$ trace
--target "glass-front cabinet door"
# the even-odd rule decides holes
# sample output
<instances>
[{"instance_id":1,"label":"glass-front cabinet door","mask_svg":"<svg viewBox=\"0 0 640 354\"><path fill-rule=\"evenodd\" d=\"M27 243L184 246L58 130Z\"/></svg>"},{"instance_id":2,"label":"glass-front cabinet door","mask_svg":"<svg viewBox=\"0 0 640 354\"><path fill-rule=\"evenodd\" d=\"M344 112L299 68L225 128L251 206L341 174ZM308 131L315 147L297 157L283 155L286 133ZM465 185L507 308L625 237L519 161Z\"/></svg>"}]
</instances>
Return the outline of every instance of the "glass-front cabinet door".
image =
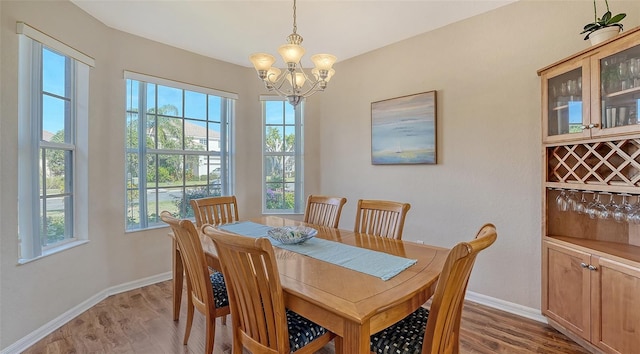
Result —
<instances>
[{"instance_id":1,"label":"glass-front cabinet door","mask_svg":"<svg viewBox=\"0 0 640 354\"><path fill-rule=\"evenodd\" d=\"M589 100L589 60L578 60L543 74L543 105L544 109L543 114L543 138L546 142L550 142L588 138L590 134L590 127Z\"/></svg>"},{"instance_id":2,"label":"glass-front cabinet door","mask_svg":"<svg viewBox=\"0 0 640 354\"><path fill-rule=\"evenodd\" d=\"M596 94L601 99L592 101L592 109L600 118L602 129L592 131L592 135L613 135L629 133L640 131L640 112L639 108L640 102L640 41L636 38L634 43L629 43L629 39L619 45L629 48L613 54L609 51L596 54L592 59L591 64L593 70L591 79L600 84L592 86L592 95Z\"/></svg>"}]
</instances>

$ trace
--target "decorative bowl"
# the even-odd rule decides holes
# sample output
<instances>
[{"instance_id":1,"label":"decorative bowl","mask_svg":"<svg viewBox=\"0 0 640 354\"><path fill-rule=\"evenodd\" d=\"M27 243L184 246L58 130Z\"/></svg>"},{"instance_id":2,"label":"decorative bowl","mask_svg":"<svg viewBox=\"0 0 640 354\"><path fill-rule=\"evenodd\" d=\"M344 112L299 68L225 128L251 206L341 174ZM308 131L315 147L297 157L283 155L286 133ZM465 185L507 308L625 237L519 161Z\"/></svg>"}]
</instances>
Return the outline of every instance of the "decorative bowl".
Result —
<instances>
[{"instance_id":1,"label":"decorative bowl","mask_svg":"<svg viewBox=\"0 0 640 354\"><path fill-rule=\"evenodd\" d=\"M304 226L286 226L270 229L268 232L268 236L277 241L283 244L300 244L315 236L317 233L316 229Z\"/></svg>"}]
</instances>

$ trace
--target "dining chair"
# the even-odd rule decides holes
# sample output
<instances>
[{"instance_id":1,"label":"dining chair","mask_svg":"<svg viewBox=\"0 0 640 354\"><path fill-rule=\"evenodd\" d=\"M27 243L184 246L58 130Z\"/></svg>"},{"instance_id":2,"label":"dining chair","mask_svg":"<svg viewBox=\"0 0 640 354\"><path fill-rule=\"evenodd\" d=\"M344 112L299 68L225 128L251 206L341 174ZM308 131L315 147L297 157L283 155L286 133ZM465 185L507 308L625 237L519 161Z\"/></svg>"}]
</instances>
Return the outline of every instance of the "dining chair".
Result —
<instances>
[{"instance_id":1,"label":"dining chair","mask_svg":"<svg viewBox=\"0 0 640 354\"><path fill-rule=\"evenodd\" d=\"M209 354L213 352L215 332L215 319L230 314L229 300L222 272L215 271L210 274L208 265L197 230L191 221L186 219L182 220L174 218L168 211L163 211L160 218L170 226L179 246L187 278L187 320L183 344L187 344L189 338L193 320L194 308L206 316L206 346L205 353Z\"/></svg>"},{"instance_id":2,"label":"dining chair","mask_svg":"<svg viewBox=\"0 0 640 354\"><path fill-rule=\"evenodd\" d=\"M410 208L410 204L392 201L376 200L364 200L360 199L358 202L356 218L354 230L356 232L397 239L401 239L406 215Z\"/></svg>"},{"instance_id":3,"label":"dining chair","mask_svg":"<svg viewBox=\"0 0 640 354\"><path fill-rule=\"evenodd\" d=\"M459 243L450 250L439 278L429 311L422 307L395 324L371 336L371 352L376 354L435 353L459 354L459 335L463 304L468 282L477 254L494 243L497 237L495 226L491 224L485 224L480 230L473 241Z\"/></svg>"},{"instance_id":4,"label":"dining chair","mask_svg":"<svg viewBox=\"0 0 640 354\"><path fill-rule=\"evenodd\" d=\"M272 244L267 238L257 238L231 234L215 228L208 224L202 228L204 233L213 239L225 278L230 299L233 340L232 353L237 354L243 353L243 347L253 353L287 354L295 351L296 354L313 353L331 341L334 335L322 327L290 310L285 308L284 297Z\"/></svg>"},{"instance_id":5,"label":"dining chair","mask_svg":"<svg viewBox=\"0 0 640 354\"><path fill-rule=\"evenodd\" d=\"M197 227L200 228L204 224L208 224L217 225L235 222L239 220L236 196L217 196L215 197L208 197L196 199L191 199L190 204L194 212Z\"/></svg>"},{"instance_id":6,"label":"dining chair","mask_svg":"<svg viewBox=\"0 0 640 354\"><path fill-rule=\"evenodd\" d=\"M336 228L338 227L342 209L347 200L345 197L336 197L316 195L309 195L306 206L304 217L304 222L308 223Z\"/></svg>"}]
</instances>

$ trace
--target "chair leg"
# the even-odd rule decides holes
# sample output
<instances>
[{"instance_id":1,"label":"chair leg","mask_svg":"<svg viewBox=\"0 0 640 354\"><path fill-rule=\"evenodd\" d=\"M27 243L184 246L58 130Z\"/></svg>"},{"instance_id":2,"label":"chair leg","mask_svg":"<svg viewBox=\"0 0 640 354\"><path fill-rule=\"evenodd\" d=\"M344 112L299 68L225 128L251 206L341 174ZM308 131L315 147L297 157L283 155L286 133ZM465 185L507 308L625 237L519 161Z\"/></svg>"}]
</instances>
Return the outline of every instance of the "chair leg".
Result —
<instances>
[{"instance_id":1,"label":"chair leg","mask_svg":"<svg viewBox=\"0 0 640 354\"><path fill-rule=\"evenodd\" d=\"M212 354L213 352L214 347L215 331L215 322L216 318L211 314L207 314L206 317L207 324L206 325L206 348L205 353L208 354Z\"/></svg>"},{"instance_id":2,"label":"chair leg","mask_svg":"<svg viewBox=\"0 0 640 354\"><path fill-rule=\"evenodd\" d=\"M190 333L192 326L193 319L194 313L194 307L192 299L191 291L189 283L188 284L188 289L187 296L188 300L187 307L187 319L184 338L183 343L185 345L187 344Z\"/></svg>"}]
</instances>

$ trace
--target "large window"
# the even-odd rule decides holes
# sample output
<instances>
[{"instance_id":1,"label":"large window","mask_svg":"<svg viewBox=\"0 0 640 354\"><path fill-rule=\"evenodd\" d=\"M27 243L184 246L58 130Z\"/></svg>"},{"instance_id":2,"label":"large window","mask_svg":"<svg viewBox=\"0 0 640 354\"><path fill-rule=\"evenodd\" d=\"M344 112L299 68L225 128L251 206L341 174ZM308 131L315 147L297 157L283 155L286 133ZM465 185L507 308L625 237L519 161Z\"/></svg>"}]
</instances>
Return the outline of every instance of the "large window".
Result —
<instances>
[{"instance_id":1,"label":"large window","mask_svg":"<svg viewBox=\"0 0 640 354\"><path fill-rule=\"evenodd\" d=\"M263 111L263 213L302 213L304 208L303 175L303 149L302 118L303 102L294 107L285 101L278 99L262 98Z\"/></svg>"},{"instance_id":2,"label":"large window","mask_svg":"<svg viewBox=\"0 0 640 354\"><path fill-rule=\"evenodd\" d=\"M162 225L158 215L165 209L182 218L194 216L189 201L195 198L233 194L232 184L231 129L234 112L235 95L206 88L179 83L133 73L126 73L126 222L128 231Z\"/></svg>"},{"instance_id":3,"label":"large window","mask_svg":"<svg viewBox=\"0 0 640 354\"><path fill-rule=\"evenodd\" d=\"M18 24L19 40L19 150L18 189L20 260L25 261L63 249L86 238L86 210L76 211L86 198L87 170L86 159L77 155L86 156L86 148L89 66L75 58L93 65L92 59L24 24Z\"/></svg>"}]
</instances>

